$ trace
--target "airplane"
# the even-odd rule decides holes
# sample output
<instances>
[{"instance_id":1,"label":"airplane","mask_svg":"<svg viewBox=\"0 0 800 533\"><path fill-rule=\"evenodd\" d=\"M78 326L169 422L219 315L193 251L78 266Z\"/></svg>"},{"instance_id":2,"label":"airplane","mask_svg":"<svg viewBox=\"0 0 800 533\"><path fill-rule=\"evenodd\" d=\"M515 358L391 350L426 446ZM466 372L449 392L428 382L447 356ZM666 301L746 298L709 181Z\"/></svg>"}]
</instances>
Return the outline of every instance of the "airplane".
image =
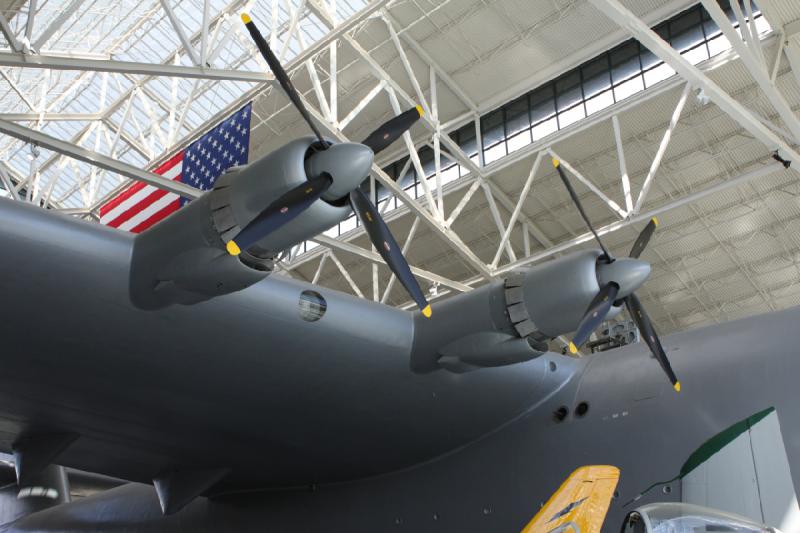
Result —
<instances>
[{"instance_id":1,"label":"airplane","mask_svg":"<svg viewBox=\"0 0 800 533\"><path fill-rule=\"evenodd\" d=\"M779 529L752 520L736 514L685 503L670 502L649 504L629 513L622 526L621 533L658 533L666 531L720 531L744 533L782 533Z\"/></svg>"},{"instance_id":2,"label":"airplane","mask_svg":"<svg viewBox=\"0 0 800 533\"><path fill-rule=\"evenodd\" d=\"M523 528L522 533L558 533L570 531L577 533L599 533L619 479L620 471L615 467L607 465L590 465L578 468L570 475L528 524Z\"/></svg>"},{"instance_id":3,"label":"airplane","mask_svg":"<svg viewBox=\"0 0 800 533\"><path fill-rule=\"evenodd\" d=\"M612 497L604 531L615 530L631 510L624 505L653 480L671 479L694 449L730 426L770 407L779 413L789 464L800 464L800 422L795 393L800 360L793 343L799 308L667 336L662 343L634 292L646 281L651 266L640 257L658 224L654 219L642 232L628 257L614 259L595 232L600 247L567 254L429 306L379 213L359 192L375 153L409 129L420 111L410 110L383 125L362 144L337 144L318 135L297 139L261 159L225 173L212 190L138 236L0 198L0 291L7 308L0 326L0 451L14 454L20 507L38 501L0 531L416 531L520 531L564 475L585 464L612 464L626 473ZM352 208L362 218L372 241L420 308L411 313L270 273L280 252L345 218ZM572 332L576 350L596 327L626 306L646 341L580 359L547 350L546 340ZM63 466L132 482L67 504ZM243 21L291 99L297 94L252 20ZM553 161L585 221L594 231L558 162ZM661 493L641 496L640 505L677 495Z\"/></svg>"},{"instance_id":4,"label":"airplane","mask_svg":"<svg viewBox=\"0 0 800 533\"><path fill-rule=\"evenodd\" d=\"M577 468L542 507L533 519L522 529L521 533L600 533L615 492L620 475L619 469L609 465L590 465ZM782 533L777 529L753 521L746 517L697 505L680 502L659 502L648 504L629 512L622 524L621 533L660 533L692 531L735 531L741 533Z\"/></svg>"}]
</instances>

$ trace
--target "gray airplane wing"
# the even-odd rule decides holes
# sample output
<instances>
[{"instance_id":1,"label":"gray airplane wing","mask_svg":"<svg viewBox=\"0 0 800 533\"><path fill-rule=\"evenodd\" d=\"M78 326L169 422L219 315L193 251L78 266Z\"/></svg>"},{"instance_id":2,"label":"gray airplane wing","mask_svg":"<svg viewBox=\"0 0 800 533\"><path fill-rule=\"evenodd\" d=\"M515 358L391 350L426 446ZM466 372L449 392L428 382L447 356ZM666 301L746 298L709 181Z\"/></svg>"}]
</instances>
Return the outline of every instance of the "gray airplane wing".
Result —
<instances>
[{"instance_id":1,"label":"gray airplane wing","mask_svg":"<svg viewBox=\"0 0 800 533\"><path fill-rule=\"evenodd\" d=\"M139 309L129 298L134 236L0 198L0 244L7 252L0 264L0 289L9 305L0 327L5 340L0 363L0 449L9 453L22 436L34 436L45 442L54 435L73 434L78 437L56 458L59 464L145 483L171 470L226 470L220 489L302 486L365 477L410 466L472 441L524 412L569 379L580 364L571 360L552 365L543 357L521 366L499 367L479 372L412 372L412 362L433 363L440 343L452 345L467 335L489 329L505 312L486 305L502 287L495 284L469 297L473 310L464 315L464 303L441 304L434 320L274 275L244 290L191 305L173 305L151 310ZM325 300L325 313L313 322L303 315L304 295L311 290ZM509 331L502 340L516 338Z\"/></svg>"}]
</instances>

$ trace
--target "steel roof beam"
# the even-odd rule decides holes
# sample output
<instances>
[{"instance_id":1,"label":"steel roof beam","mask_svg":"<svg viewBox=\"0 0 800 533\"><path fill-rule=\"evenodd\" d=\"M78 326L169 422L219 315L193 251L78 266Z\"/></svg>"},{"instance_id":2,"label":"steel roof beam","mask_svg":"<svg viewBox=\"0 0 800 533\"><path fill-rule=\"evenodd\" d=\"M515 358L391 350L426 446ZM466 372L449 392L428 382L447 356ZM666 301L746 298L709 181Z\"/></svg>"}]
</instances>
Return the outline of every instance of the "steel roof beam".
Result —
<instances>
[{"instance_id":1,"label":"steel roof beam","mask_svg":"<svg viewBox=\"0 0 800 533\"><path fill-rule=\"evenodd\" d=\"M627 214L618 204L603 193L592 181L587 178L579 171L567 161L557 154L552 148L548 148L548 151L552 157L560 161L561 166L573 175L602 200L611 211L616 213L620 218L624 218Z\"/></svg>"},{"instance_id":2,"label":"steel roof beam","mask_svg":"<svg viewBox=\"0 0 800 533\"><path fill-rule=\"evenodd\" d=\"M200 67L202 64L200 59L186 34L180 21L169 4L169 0L160 0L161 6L166 13L171 23L183 46L185 51L191 59L193 64Z\"/></svg>"},{"instance_id":3,"label":"steel roof beam","mask_svg":"<svg viewBox=\"0 0 800 533\"><path fill-rule=\"evenodd\" d=\"M421 45L406 32L401 32L398 35L423 61L435 69L438 76L445 84L469 109L473 113L478 113L478 108L471 98L463 89L430 55ZM399 27L398 23L385 8L381 14L389 23L395 27Z\"/></svg>"},{"instance_id":4,"label":"steel roof beam","mask_svg":"<svg viewBox=\"0 0 800 533\"><path fill-rule=\"evenodd\" d=\"M622 188L625 199L627 213L632 212L633 208L630 181L627 168L618 116L616 113L612 117L612 123L615 137L615 141L617 149L617 153L620 169Z\"/></svg>"},{"instance_id":5,"label":"steel roof beam","mask_svg":"<svg viewBox=\"0 0 800 533\"><path fill-rule=\"evenodd\" d=\"M201 191L182 183L165 178L157 174L146 171L79 146L53 137L36 130L15 123L0 119L0 132L4 133L29 143L43 147L68 156L74 159L85 162L100 168L114 172L134 180L142 181L161 189L178 194L187 198L196 198L202 195Z\"/></svg>"},{"instance_id":6,"label":"steel roof beam","mask_svg":"<svg viewBox=\"0 0 800 533\"><path fill-rule=\"evenodd\" d=\"M746 130L762 142L771 151L780 150L787 159L800 162L800 155L795 149L765 126L741 104L733 98L699 69L690 63L641 20L617 0L589 0L593 5L615 22L628 30L631 35L672 68L683 78L697 88L702 88L705 94L719 107Z\"/></svg>"},{"instance_id":7,"label":"steel roof beam","mask_svg":"<svg viewBox=\"0 0 800 533\"><path fill-rule=\"evenodd\" d=\"M363 258L377 264L385 264L385 262L378 253L365 249L348 242L339 240L323 235L318 235L311 240L332 250L340 250ZM457 282L436 274L410 265L411 272L417 277L452 288L461 292L466 292L472 290L472 287L462 283Z\"/></svg>"},{"instance_id":8,"label":"steel roof beam","mask_svg":"<svg viewBox=\"0 0 800 533\"><path fill-rule=\"evenodd\" d=\"M352 278L331 249L328 254L330 258L334 263L353 291L356 296L363 299L364 295L360 289L355 283Z\"/></svg>"},{"instance_id":9,"label":"steel roof beam","mask_svg":"<svg viewBox=\"0 0 800 533\"><path fill-rule=\"evenodd\" d=\"M531 158L541 151L553 146L619 114L626 112L668 92L684 85L686 82L677 75L655 86L614 104L609 107L533 143L482 168L484 177L489 177L525 159ZM468 187L468 195L482 185L481 175L471 172L445 186L445 193L450 194ZM729 50L704 62L702 66L703 72L709 72L724 65L738 57L734 50ZM556 245L535 227L529 225L529 218L522 211L519 216L520 222L527 225L529 230L548 250ZM515 204L498 187L494 192L496 198L510 212L514 210ZM409 210L405 205L386 213L384 218L388 221L407 215ZM315 249L301 256L297 262L291 266L295 268L317 256ZM772 42L777 35L772 33L763 38L766 43ZM462 209L456 208L451 215L450 224L454 220ZM345 238L349 240L361 234L358 230ZM488 180L489 185L494 187L494 181ZM466 283L474 283L478 280L473 279Z\"/></svg>"},{"instance_id":10,"label":"steel roof beam","mask_svg":"<svg viewBox=\"0 0 800 533\"><path fill-rule=\"evenodd\" d=\"M15 187L8 167L7 167L5 162L0 163L0 182L2 182L4 188L7 192L10 198L14 200L19 200L19 197Z\"/></svg>"},{"instance_id":11,"label":"steel roof beam","mask_svg":"<svg viewBox=\"0 0 800 533\"><path fill-rule=\"evenodd\" d=\"M32 45L33 49L37 51L41 50L46 43L79 8L83 4L85 0L72 0L71 3L62 9L61 13L57 16L52 21Z\"/></svg>"},{"instance_id":12,"label":"steel roof beam","mask_svg":"<svg viewBox=\"0 0 800 533\"><path fill-rule=\"evenodd\" d=\"M339 24L314 44L302 51L285 65L285 69L290 72L299 67L338 39L347 32L353 29L375 14L380 9L391 0L374 0L349 18ZM265 85L260 85L248 91L196 128L197 134L188 136L171 148L169 153L173 153L188 146L202 133L243 105L247 101L255 99L264 89ZM104 111L106 118L110 116L126 102L135 86L124 93ZM114 194L120 192L117 191L95 203L91 208L94 211ZM77 139L87 129L85 128L72 139ZM52 158L44 165L51 165L56 158ZM192 36L192 42L198 37L199 33ZM174 54L167 58L169 62L174 58ZM227 9L218 15L222 16L229 10ZM230 7L241 3L233 2ZM270 75L268 79L273 79Z\"/></svg>"},{"instance_id":13,"label":"steel roof beam","mask_svg":"<svg viewBox=\"0 0 800 533\"><path fill-rule=\"evenodd\" d=\"M27 105L29 109L34 110L35 106L20 89L12 77L7 73L5 69L0 69L0 74L6 81L14 92L18 95L23 102Z\"/></svg>"},{"instance_id":14,"label":"steel roof beam","mask_svg":"<svg viewBox=\"0 0 800 533\"><path fill-rule=\"evenodd\" d=\"M51 112L39 113L32 112L30 113L0 113L0 119L11 121L36 121L40 120L45 121L87 121L89 122L103 119L103 115L99 113L55 113Z\"/></svg>"},{"instance_id":15,"label":"steel roof beam","mask_svg":"<svg viewBox=\"0 0 800 533\"><path fill-rule=\"evenodd\" d=\"M502 239L490 267L496 268L499 262L502 252L504 246L508 241L518 217L531 189L535 175L541 162L543 152L539 152L532 166L527 179L520 194L516 205L506 228L502 235Z\"/></svg>"},{"instance_id":16,"label":"steel roof beam","mask_svg":"<svg viewBox=\"0 0 800 533\"><path fill-rule=\"evenodd\" d=\"M56 70L68 70L106 72L152 76L157 76L250 82L261 83L274 80L273 76L263 72L255 72L185 66L169 64L160 64L118 61L114 60L99 60L49 55L26 55L21 53L5 52L0 52L0 65L21 68L38 68Z\"/></svg>"},{"instance_id":17,"label":"steel roof beam","mask_svg":"<svg viewBox=\"0 0 800 533\"><path fill-rule=\"evenodd\" d=\"M141 85L153 79L153 76L147 76L138 79L131 88L124 91L117 100L102 112L105 119L111 117L116 110L127 101L132 92ZM241 0L235 0L227 5L225 9L219 13L215 20L225 16L227 12L238 8L241 4ZM85 127L72 138L72 143L80 143L84 136L88 131L93 122ZM121 36L120 40L125 40L139 27L150 18L144 17L125 35ZM51 156L40 169L42 173L58 159L58 156ZM94 75L93 72L85 72L83 75L79 76L73 84L80 84L85 80L87 75ZM166 59L165 64L173 60L181 52L181 48L179 47ZM19 93L22 99L33 109L33 106L28 102L23 94ZM50 104L51 108L59 101L60 97ZM71 88L70 88L63 94L71 94ZM130 137L123 134L123 138L127 141ZM4 70L0 68L0 72L5 76ZM163 103L159 101L157 103L163 107ZM115 48L120 41L118 41L114 45ZM133 147L141 152L138 147ZM193 38L197 39L197 33ZM145 156L149 159L150 155Z\"/></svg>"},{"instance_id":18,"label":"steel roof beam","mask_svg":"<svg viewBox=\"0 0 800 533\"><path fill-rule=\"evenodd\" d=\"M747 45L733 27L727 16L722 10L716 0L702 0L702 4L728 40L739 55L741 59L770 102L779 113L791 132L795 141L800 141L800 121L783 96L771 80L760 52L760 41L756 37L750 37L747 25L743 19L739 6L736 2L731 4L740 22L740 30L745 37L749 37Z\"/></svg>"},{"instance_id":19,"label":"steel roof beam","mask_svg":"<svg viewBox=\"0 0 800 533\"><path fill-rule=\"evenodd\" d=\"M7 20L4 15L0 13L0 30L13 50L16 52L22 52L22 45L16 37Z\"/></svg>"},{"instance_id":20,"label":"steel roof beam","mask_svg":"<svg viewBox=\"0 0 800 533\"><path fill-rule=\"evenodd\" d=\"M479 180L486 183L498 200L504 203L509 211L514 211L514 202L510 200L500 188L487 179L481 167L475 164L452 139L449 135L442 135L441 140L446 146L451 155L461 164L467 168L477 176ZM394 93L406 103L410 105L417 104L383 68L353 37L345 35L344 38L367 63L377 78L385 80ZM419 121L434 132L441 128L441 124L426 113ZM539 238L543 234L534 223L525 217L521 217L529 226L535 236L543 245L547 246L548 242ZM488 265L481 263L481 273L487 272ZM471 255L477 259L471 251L467 250ZM457 241L463 245L462 240Z\"/></svg>"},{"instance_id":21,"label":"steel roof beam","mask_svg":"<svg viewBox=\"0 0 800 533\"><path fill-rule=\"evenodd\" d=\"M646 90L636 94L555 132L485 166L483 170L485 176L491 176L525 159L531 158L541 151L557 144L618 115L637 107L676 88L685 85L686 81L676 75ZM724 65L738 57L734 50L730 50L708 60L703 65L702 72L709 72ZM480 178L475 173L471 173L448 185L448 191L454 191L469 186L478 187L473 183ZM771 42L776 36L773 34L764 40ZM449 130L450 126L442 125L445 129Z\"/></svg>"},{"instance_id":22,"label":"steel roof beam","mask_svg":"<svg viewBox=\"0 0 800 533\"><path fill-rule=\"evenodd\" d=\"M37 8L37 0L29 0L25 32L25 43L24 47L29 47L32 37L32 36Z\"/></svg>"},{"instance_id":23,"label":"steel roof beam","mask_svg":"<svg viewBox=\"0 0 800 533\"><path fill-rule=\"evenodd\" d=\"M679 121L691 89L691 84L687 83L672 114L670 122L663 136L641 189L632 212L634 214L638 214L647 196L656 174L659 168L664 155L668 147L674 131Z\"/></svg>"},{"instance_id":24,"label":"steel roof beam","mask_svg":"<svg viewBox=\"0 0 800 533\"><path fill-rule=\"evenodd\" d=\"M304 65L307 60L312 58L347 33L365 21L391 0L374 0L351 17L332 28L327 34L293 58L284 65L285 70L289 73ZM252 89L236 99L197 128L199 133L219 122L238 109L245 103L254 99L265 90L265 86L261 85ZM189 136L175 146L176 150L184 148L193 142L200 134ZM275 79L270 76L270 80Z\"/></svg>"},{"instance_id":25,"label":"steel roof beam","mask_svg":"<svg viewBox=\"0 0 800 533\"><path fill-rule=\"evenodd\" d=\"M597 229L598 235L604 235L634 224L649 220L653 217L676 208L695 202L712 194L718 193L743 184L758 178L763 178L773 173L784 170L783 164L773 162L736 177L706 188L655 208L645 213L612 223ZM540 253L525 258L504 266L498 270L496 274L508 272L520 267L539 261L557 253L565 251L585 242L591 241L594 237L591 233L587 232L575 238L557 245Z\"/></svg>"},{"instance_id":26,"label":"steel roof beam","mask_svg":"<svg viewBox=\"0 0 800 533\"><path fill-rule=\"evenodd\" d=\"M599 229L598 233L602 235L608 234L629 226L649 219L666 212L700 200L708 196L722 192L745 184L752 180L766 177L774 173L784 170L782 164L775 162L771 162L766 165L716 184L705 189L663 205L648 212L634 217L609 224ZM588 232L571 240L558 245L533 256L527 257L513 264L507 265L498 270L497 274L501 274L541 260L579 245L594 238L592 234ZM462 283L471 286L481 281L480 277L474 277ZM404 305L400 308L411 307L413 303ZM442 296L449 291L444 291Z\"/></svg>"},{"instance_id":27,"label":"steel roof beam","mask_svg":"<svg viewBox=\"0 0 800 533\"><path fill-rule=\"evenodd\" d=\"M375 177L379 181L412 211L416 215L421 218L432 231L449 243L454 250L474 269L487 279L491 277L488 266L479 259L451 228L445 227L435 218L433 214L408 195L406 191L386 174L378 165L373 163L372 168L372 173ZM340 130L334 128L301 94L302 98L312 117L332 135L343 142L351 142Z\"/></svg>"}]
</instances>

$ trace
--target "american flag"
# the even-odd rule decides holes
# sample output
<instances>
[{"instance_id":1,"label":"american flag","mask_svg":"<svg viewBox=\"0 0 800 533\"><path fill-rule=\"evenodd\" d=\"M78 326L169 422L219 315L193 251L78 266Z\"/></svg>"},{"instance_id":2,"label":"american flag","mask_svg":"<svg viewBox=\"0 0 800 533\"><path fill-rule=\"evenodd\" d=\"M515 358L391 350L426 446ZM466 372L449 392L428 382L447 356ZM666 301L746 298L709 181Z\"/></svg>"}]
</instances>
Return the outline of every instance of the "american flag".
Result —
<instances>
[{"instance_id":1,"label":"american flag","mask_svg":"<svg viewBox=\"0 0 800 533\"><path fill-rule=\"evenodd\" d=\"M210 190L217 179L228 167L245 164L248 158L250 130L251 102L211 130L184 150L176 154L153 171L166 178L182 182L202 190ZM189 200L142 182L138 182L123 191L100 208L100 223L135 233L142 232L185 205Z\"/></svg>"}]
</instances>

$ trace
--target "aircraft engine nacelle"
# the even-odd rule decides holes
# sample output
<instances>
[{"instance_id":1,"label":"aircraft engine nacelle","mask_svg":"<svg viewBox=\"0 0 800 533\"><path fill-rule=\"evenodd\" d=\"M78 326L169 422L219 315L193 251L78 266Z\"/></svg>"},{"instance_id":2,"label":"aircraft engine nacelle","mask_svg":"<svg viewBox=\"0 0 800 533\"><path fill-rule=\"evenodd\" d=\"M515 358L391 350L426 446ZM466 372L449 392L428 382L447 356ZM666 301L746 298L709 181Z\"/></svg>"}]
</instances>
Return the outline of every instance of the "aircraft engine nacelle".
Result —
<instances>
[{"instance_id":1,"label":"aircraft engine nacelle","mask_svg":"<svg viewBox=\"0 0 800 533\"><path fill-rule=\"evenodd\" d=\"M285 250L326 230L347 218L352 212L348 202L319 200L284 226L271 233L235 257L228 254L224 245L265 208L282 195L308 179L308 157L313 151L314 137L306 137L295 140L266 156L246 166L232 168L218 179L213 189L136 238L131 267L130 294L134 304L143 309L156 309L172 304L191 304L243 289L261 280L272 271L275 259Z\"/></svg>"},{"instance_id":2,"label":"aircraft engine nacelle","mask_svg":"<svg viewBox=\"0 0 800 533\"><path fill-rule=\"evenodd\" d=\"M601 283L597 262L602 253L597 250L587 250L560 257L524 270L515 272L506 277L504 285L504 293L509 319L514 325L515 330L522 336L532 336L541 340L553 338L575 330L590 303L600 289ZM620 312L621 307L612 307L612 311L606 317L611 318Z\"/></svg>"},{"instance_id":3,"label":"aircraft engine nacelle","mask_svg":"<svg viewBox=\"0 0 800 533\"><path fill-rule=\"evenodd\" d=\"M223 244L231 240L266 207L289 190L306 182L314 171L310 166L309 156L313 153L313 145L317 142L312 136L295 140L269 155L250 164L239 171L223 174L209 194L212 222ZM269 234L252 247L258 256L276 255L280 252L319 234L347 218L352 212L344 192L343 198L316 201L289 223ZM360 181L366 176L352 176Z\"/></svg>"},{"instance_id":4,"label":"aircraft engine nacelle","mask_svg":"<svg viewBox=\"0 0 800 533\"><path fill-rule=\"evenodd\" d=\"M412 360L412 370L423 373L442 368L455 372L464 372L480 368L508 365L530 360L547 351L547 341L558 336L575 330L606 277L623 280L623 286L637 286L649 272L649 266L643 269L619 259L623 271L597 261L602 252L596 250L587 250L566 255L551 261L512 272L506 278L436 304L430 328L419 329L416 352L422 354ZM611 318L620 312L621 307L613 306L606 318Z\"/></svg>"}]
</instances>

